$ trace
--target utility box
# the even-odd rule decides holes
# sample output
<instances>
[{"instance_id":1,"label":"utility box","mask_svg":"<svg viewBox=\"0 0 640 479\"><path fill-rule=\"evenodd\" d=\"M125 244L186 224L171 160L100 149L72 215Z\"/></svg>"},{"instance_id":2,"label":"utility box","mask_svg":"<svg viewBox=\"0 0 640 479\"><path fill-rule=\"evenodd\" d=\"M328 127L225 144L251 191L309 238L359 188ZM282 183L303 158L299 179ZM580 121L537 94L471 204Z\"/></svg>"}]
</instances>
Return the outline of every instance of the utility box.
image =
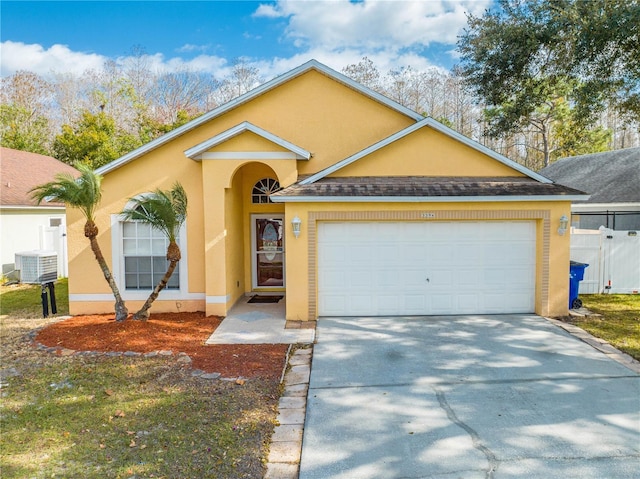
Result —
<instances>
[{"instance_id":1,"label":"utility box","mask_svg":"<svg viewBox=\"0 0 640 479\"><path fill-rule=\"evenodd\" d=\"M19 278L22 283L33 284L42 284L57 281L57 254L55 251L43 250L34 250L30 251L20 252L15 254L15 269L19 271Z\"/></svg>"}]
</instances>

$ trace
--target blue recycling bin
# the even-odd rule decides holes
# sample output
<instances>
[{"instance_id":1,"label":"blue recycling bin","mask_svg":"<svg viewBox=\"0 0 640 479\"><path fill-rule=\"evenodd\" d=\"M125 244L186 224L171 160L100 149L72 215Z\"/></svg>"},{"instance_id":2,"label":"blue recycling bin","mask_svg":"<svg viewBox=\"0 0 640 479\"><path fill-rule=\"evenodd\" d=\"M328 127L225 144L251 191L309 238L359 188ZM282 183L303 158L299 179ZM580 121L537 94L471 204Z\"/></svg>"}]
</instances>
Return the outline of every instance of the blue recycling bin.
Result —
<instances>
[{"instance_id":1,"label":"blue recycling bin","mask_svg":"<svg viewBox=\"0 0 640 479\"><path fill-rule=\"evenodd\" d=\"M582 307L582 301L578 298L578 294L580 281L582 281L584 277L584 270L590 265L574 261L570 261L570 272L569 277L570 281L569 288L569 309L576 309Z\"/></svg>"}]
</instances>

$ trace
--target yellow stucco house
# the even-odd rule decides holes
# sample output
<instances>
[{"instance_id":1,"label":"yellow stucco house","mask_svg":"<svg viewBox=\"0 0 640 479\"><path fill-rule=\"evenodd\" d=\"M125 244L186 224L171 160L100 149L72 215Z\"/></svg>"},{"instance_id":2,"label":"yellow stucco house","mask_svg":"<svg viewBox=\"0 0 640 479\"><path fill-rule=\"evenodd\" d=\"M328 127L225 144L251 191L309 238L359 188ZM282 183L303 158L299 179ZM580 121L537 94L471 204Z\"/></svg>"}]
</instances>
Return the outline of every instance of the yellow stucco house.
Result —
<instances>
[{"instance_id":1,"label":"yellow stucco house","mask_svg":"<svg viewBox=\"0 0 640 479\"><path fill-rule=\"evenodd\" d=\"M564 235L562 217L569 217L571 201L587 198L583 193L556 184L444 126L394 102L313 60L145 145L98 170L103 176L103 199L96 217L101 232L99 241L130 311L139 306L164 270L165 240L140 224L123 222L118 215L130 198L180 181L189 196L188 219L179 239L183 257L170 284L154 304L152 311L203 311L223 317L238 300L249 294L284 294L288 320L309 321L322 316L389 315L425 315L509 313L567 314L568 304L569 233ZM113 298L82 234L83 219L73 210L68 215L71 314L113 312Z\"/></svg>"}]
</instances>

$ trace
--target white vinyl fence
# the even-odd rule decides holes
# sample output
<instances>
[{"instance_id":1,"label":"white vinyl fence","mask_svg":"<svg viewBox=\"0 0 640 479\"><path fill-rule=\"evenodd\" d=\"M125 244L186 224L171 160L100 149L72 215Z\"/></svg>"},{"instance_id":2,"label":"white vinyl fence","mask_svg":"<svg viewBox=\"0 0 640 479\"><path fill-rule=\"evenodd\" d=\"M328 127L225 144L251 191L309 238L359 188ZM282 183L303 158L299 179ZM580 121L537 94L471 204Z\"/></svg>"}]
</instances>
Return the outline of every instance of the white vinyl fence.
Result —
<instances>
[{"instance_id":1,"label":"white vinyl fence","mask_svg":"<svg viewBox=\"0 0 640 479\"><path fill-rule=\"evenodd\" d=\"M608 293L637 294L640 290L640 234L634 231L615 231L601 227L600 230L586 230L571 228L571 260L589 264L585 271L584 278L580 283L579 294Z\"/></svg>"}]
</instances>

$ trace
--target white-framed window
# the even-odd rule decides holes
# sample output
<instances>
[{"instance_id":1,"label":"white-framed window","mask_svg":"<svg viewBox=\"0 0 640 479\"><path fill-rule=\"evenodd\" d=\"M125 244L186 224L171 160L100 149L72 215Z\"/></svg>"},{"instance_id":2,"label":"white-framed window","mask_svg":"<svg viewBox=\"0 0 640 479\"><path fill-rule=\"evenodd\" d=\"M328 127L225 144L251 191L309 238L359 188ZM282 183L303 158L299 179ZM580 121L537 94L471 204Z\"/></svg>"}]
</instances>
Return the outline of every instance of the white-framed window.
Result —
<instances>
[{"instance_id":1,"label":"white-framed window","mask_svg":"<svg viewBox=\"0 0 640 479\"><path fill-rule=\"evenodd\" d=\"M139 221L124 221L122 227L122 236L124 263L125 290L152 290L163 277L169 265L166 254L169 241L163 233L147 224ZM180 288L180 270L176 268L166 286L167 290Z\"/></svg>"},{"instance_id":2,"label":"white-framed window","mask_svg":"<svg viewBox=\"0 0 640 479\"><path fill-rule=\"evenodd\" d=\"M167 266L166 253L168 241L160 232L152 230L149 226L137 221L124 221L120 215L114 214L111 219L112 261L113 275L124 300L146 300L149 294L166 271ZM159 299L170 300L201 299L201 295L189 293L188 282L188 268L187 225L186 221L179 233L177 240L181 251L181 259L173 273L168 286L160 294Z\"/></svg>"},{"instance_id":3,"label":"white-framed window","mask_svg":"<svg viewBox=\"0 0 640 479\"><path fill-rule=\"evenodd\" d=\"M257 182L254 186L252 190L252 204L260 204L271 203L270 194L274 193L280 190L281 188L278 181L272 178L263 178Z\"/></svg>"}]
</instances>

